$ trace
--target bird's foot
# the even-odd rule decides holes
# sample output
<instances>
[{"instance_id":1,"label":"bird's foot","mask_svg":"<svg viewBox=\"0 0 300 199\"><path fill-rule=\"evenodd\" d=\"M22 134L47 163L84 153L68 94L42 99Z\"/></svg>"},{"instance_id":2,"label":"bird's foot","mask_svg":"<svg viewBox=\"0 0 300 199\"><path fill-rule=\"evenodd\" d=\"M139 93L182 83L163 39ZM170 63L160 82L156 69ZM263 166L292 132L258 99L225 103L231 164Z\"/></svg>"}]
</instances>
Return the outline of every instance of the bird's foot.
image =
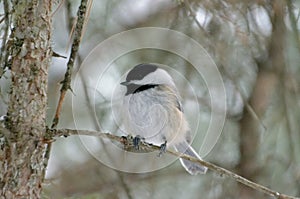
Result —
<instances>
[{"instance_id":1,"label":"bird's foot","mask_svg":"<svg viewBox=\"0 0 300 199\"><path fill-rule=\"evenodd\" d=\"M139 149L140 145L140 144L144 139L139 135L138 135L134 137L133 140L133 145L135 149L135 150L139 150L140 148Z\"/></svg>"},{"instance_id":2,"label":"bird's foot","mask_svg":"<svg viewBox=\"0 0 300 199\"><path fill-rule=\"evenodd\" d=\"M167 141L164 142L164 143L160 145L160 151L158 155L158 157L161 157L163 153L166 153L167 147Z\"/></svg>"}]
</instances>

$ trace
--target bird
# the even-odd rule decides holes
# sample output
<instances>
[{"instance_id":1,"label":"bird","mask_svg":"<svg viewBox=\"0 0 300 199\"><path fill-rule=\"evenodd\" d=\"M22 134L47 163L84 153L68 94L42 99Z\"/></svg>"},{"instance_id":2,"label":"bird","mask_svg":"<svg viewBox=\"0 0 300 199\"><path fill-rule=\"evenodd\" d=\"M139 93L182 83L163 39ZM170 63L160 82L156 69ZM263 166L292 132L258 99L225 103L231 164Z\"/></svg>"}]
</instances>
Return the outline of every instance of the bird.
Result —
<instances>
[{"instance_id":1,"label":"bird","mask_svg":"<svg viewBox=\"0 0 300 199\"><path fill-rule=\"evenodd\" d=\"M126 93L124 94L122 110L124 125L127 133L137 137L142 138L148 143L158 145L164 148L173 147L178 152L202 160L196 151L191 147L191 132L187 121L184 114L180 96L174 81L168 72L160 67L156 64L146 63L142 63L135 66L127 73L126 80L120 84L126 87ZM190 161L185 159L180 158L180 161L185 170L192 175L203 174L207 173L207 167Z\"/></svg>"}]
</instances>

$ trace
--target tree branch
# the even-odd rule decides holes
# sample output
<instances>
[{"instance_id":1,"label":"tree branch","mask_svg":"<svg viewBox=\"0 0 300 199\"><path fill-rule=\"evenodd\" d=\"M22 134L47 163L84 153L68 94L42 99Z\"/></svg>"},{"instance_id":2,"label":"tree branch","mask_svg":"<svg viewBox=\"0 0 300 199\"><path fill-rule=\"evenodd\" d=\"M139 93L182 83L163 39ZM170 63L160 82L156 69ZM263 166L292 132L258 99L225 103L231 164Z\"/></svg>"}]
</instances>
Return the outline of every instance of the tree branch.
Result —
<instances>
[{"instance_id":1,"label":"tree branch","mask_svg":"<svg viewBox=\"0 0 300 199\"><path fill-rule=\"evenodd\" d=\"M9 4L7 1L3 1L4 17L4 21L5 23L4 28L4 32L2 38L2 42L0 58L0 66L2 67L0 71L0 79L5 72L5 71L8 66L8 63L7 65L9 55L8 50L10 47L11 46L7 44L9 38L10 22L10 13Z\"/></svg>"},{"instance_id":2,"label":"tree branch","mask_svg":"<svg viewBox=\"0 0 300 199\"><path fill-rule=\"evenodd\" d=\"M200 164L217 173L222 176L226 176L251 188L258 191L279 199L299 199L299 198L282 194L257 183L251 181L235 173L214 164L183 154L171 150L167 150L166 153ZM52 138L63 136L66 137L72 135L81 135L94 136L102 138L110 139L110 140L118 142L124 145L124 149L128 151L132 151L136 149L135 148L133 142L133 137L131 136L123 137L125 136L118 136L108 133L84 130L60 129L47 129L47 139ZM140 150L148 152L156 151L160 151L160 146L153 145L145 142L141 142L140 147L139 145Z\"/></svg>"},{"instance_id":3,"label":"tree branch","mask_svg":"<svg viewBox=\"0 0 300 199\"><path fill-rule=\"evenodd\" d=\"M87 12L88 4L88 0L81 0L81 3L78 10L77 15L77 19L76 26L74 32L74 38L71 50L71 53L67 64L67 68L64 79L61 83L62 85L60 92L60 96L56 110L56 111L52 124L52 128L56 127L59 121L60 111L61 113L62 106L66 93L70 88L71 90L71 76L73 69L77 53L79 49L80 41L81 41L84 24Z\"/></svg>"}]
</instances>

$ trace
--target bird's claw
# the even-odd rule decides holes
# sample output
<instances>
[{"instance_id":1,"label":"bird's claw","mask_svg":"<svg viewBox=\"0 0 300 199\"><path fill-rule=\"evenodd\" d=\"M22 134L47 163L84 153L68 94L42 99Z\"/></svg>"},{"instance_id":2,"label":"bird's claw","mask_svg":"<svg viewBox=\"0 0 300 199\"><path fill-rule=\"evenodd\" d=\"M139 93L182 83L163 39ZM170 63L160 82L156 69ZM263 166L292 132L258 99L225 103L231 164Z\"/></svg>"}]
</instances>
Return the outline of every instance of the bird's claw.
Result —
<instances>
[{"instance_id":1,"label":"bird's claw","mask_svg":"<svg viewBox=\"0 0 300 199\"><path fill-rule=\"evenodd\" d=\"M163 153L166 153L167 145L167 141L164 142L164 143L160 145L160 153L159 151L158 157L161 157Z\"/></svg>"},{"instance_id":2,"label":"bird's claw","mask_svg":"<svg viewBox=\"0 0 300 199\"><path fill-rule=\"evenodd\" d=\"M134 137L133 140L133 145L135 149L135 150L139 150L140 143L142 139L142 137L138 135Z\"/></svg>"}]
</instances>

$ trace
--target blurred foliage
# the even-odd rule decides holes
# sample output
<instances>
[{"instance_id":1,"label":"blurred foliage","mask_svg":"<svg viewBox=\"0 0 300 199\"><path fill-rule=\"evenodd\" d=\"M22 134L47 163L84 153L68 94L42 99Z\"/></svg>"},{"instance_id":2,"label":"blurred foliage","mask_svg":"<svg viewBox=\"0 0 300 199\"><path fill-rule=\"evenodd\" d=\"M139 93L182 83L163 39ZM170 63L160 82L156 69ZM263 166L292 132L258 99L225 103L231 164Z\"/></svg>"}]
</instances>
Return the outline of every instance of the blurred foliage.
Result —
<instances>
[{"instance_id":1,"label":"blurred foliage","mask_svg":"<svg viewBox=\"0 0 300 199\"><path fill-rule=\"evenodd\" d=\"M94 0L90 11L90 15L81 45L74 76L78 77L79 66L95 46L116 33L140 27L163 27L179 31L191 37L204 47L216 63L224 81L227 97L227 116L223 131L215 147L205 159L273 189L289 195L300 196L300 104L299 97L300 67L299 18L300 14L299 1L267 0L242 1L232 0L180 0L159 0L155 1L145 0ZM47 173L48 180L45 186L45 198L64 198L68 197L83 198L216 198L266 198L268 197L228 179L210 172L202 176L191 176L186 173L178 161L166 168L149 173L137 174L124 173L111 169L94 159L90 152L97 153L106 153L104 142L95 138L72 136L67 138L59 138L54 144ZM142 49L121 56L112 64L113 68L103 77L107 83L103 89L97 89L96 100L91 100L92 92L96 88L86 79L82 80L82 93L69 93L63 107L59 128L101 129L97 123L100 119L102 129L120 133L111 113L110 95L113 88L112 81L115 85L123 74L138 62L154 62L164 64L171 67L185 77L196 92L196 101L185 81L175 80L183 100L190 126L198 126L191 112L194 108L195 104L199 104L201 113L198 132L193 145L200 148L204 134L208 127L210 112L210 96L206 89L204 78L198 74L190 63L178 56L161 50L149 49ZM63 55L68 55L71 31L79 1L65 0L54 5L56 9L53 18L54 27L53 34L53 51ZM67 60L60 58L54 58L49 73L49 103L48 122L52 120L59 92L59 82L63 79ZM1 95L0 112L5 115L8 86L6 77L10 72L6 72L1 80ZM72 103L72 96L84 96L80 104ZM72 113L75 109L83 112L75 122ZM95 104L97 119L92 113ZM132 164L144 164L137 160ZM2 26L1 35L6 31ZM85 145L89 145L88 151Z\"/></svg>"}]
</instances>

